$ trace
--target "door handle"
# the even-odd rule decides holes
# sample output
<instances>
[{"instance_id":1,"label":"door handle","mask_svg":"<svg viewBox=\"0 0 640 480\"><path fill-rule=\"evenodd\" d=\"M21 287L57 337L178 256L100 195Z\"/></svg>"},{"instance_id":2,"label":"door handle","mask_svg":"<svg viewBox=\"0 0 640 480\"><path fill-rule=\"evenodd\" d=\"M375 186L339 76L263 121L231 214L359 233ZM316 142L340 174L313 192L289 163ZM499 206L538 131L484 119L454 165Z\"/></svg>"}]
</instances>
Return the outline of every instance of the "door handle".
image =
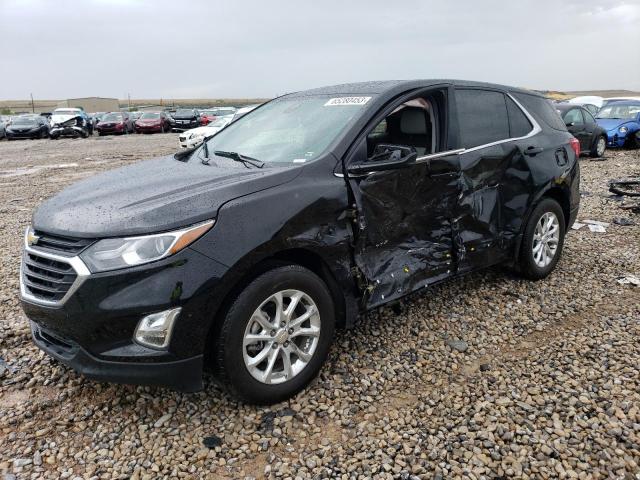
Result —
<instances>
[{"instance_id":1,"label":"door handle","mask_svg":"<svg viewBox=\"0 0 640 480\"><path fill-rule=\"evenodd\" d=\"M534 156L544 151L545 150L541 147L538 147L530 146L523 152L525 155Z\"/></svg>"}]
</instances>

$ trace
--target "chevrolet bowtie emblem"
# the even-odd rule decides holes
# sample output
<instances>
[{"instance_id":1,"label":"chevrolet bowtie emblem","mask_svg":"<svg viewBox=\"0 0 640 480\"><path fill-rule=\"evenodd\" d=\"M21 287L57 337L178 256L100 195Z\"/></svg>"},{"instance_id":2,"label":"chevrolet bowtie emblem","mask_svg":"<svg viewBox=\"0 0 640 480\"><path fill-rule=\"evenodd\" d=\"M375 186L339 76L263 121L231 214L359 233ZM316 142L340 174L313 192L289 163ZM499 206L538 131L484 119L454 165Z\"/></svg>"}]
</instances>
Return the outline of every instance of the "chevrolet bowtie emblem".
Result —
<instances>
[{"instance_id":1,"label":"chevrolet bowtie emblem","mask_svg":"<svg viewBox=\"0 0 640 480\"><path fill-rule=\"evenodd\" d=\"M29 246L37 244L38 240L39 242L40 237L31 231L30 230L27 236L27 242Z\"/></svg>"}]
</instances>

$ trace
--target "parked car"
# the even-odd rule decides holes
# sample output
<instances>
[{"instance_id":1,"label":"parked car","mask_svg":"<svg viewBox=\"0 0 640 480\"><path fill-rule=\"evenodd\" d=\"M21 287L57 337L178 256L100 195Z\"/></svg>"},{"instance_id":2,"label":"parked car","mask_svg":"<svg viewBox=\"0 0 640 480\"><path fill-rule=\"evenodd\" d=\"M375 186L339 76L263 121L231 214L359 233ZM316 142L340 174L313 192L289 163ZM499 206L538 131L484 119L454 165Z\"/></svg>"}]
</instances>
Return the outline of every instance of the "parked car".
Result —
<instances>
[{"instance_id":1,"label":"parked car","mask_svg":"<svg viewBox=\"0 0 640 480\"><path fill-rule=\"evenodd\" d=\"M580 105L567 103L558 105L556 107L564 121L568 131L576 137L580 143L580 148L582 152L587 152L593 157L602 157L605 153L607 142L607 134L606 130L598 125L595 119L587 109Z\"/></svg>"},{"instance_id":2,"label":"parked car","mask_svg":"<svg viewBox=\"0 0 640 480\"><path fill-rule=\"evenodd\" d=\"M600 109L596 118L598 124L607 131L608 146L613 147L618 147L627 146L632 148L636 148L640 147L640 101L630 100L617 100L607 102L605 106Z\"/></svg>"},{"instance_id":3,"label":"parked car","mask_svg":"<svg viewBox=\"0 0 640 480\"><path fill-rule=\"evenodd\" d=\"M171 126L168 118L165 112L144 112L134 123L136 133L164 133L171 130Z\"/></svg>"},{"instance_id":4,"label":"parked car","mask_svg":"<svg viewBox=\"0 0 640 480\"><path fill-rule=\"evenodd\" d=\"M597 96L579 96L568 100L568 103L573 104L580 105L587 109L591 114L595 116L597 112L602 106L604 101L603 97Z\"/></svg>"},{"instance_id":5,"label":"parked car","mask_svg":"<svg viewBox=\"0 0 640 480\"><path fill-rule=\"evenodd\" d=\"M208 125L185 131L179 135L179 143L182 148L192 148L201 144L206 137L210 137L218 132L231 122L233 115L228 115L219 117L213 122Z\"/></svg>"},{"instance_id":6,"label":"parked car","mask_svg":"<svg viewBox=\"0 0 640 480\"><path fill-rule=\"evenodd\" d=\"M256 104L254 105L250 105L238 108L234 114L232 118L232 122L237 120L242 117L256 108L260 106L260 104Z\"/></svg>"},{"instance_id":7,"label":"parked car","mask_svg":"<svg viewBox=\"0 0 640 480\"><path fill-rule=\"evenodd\" d=\"M38 114L27 114L13 117L11 122L5 129L5 135L8 140L21 139L25 139L46 138L49 133L49 126L46 118L41 116Z\"/></svg>"},{"instance_id":8,"label":"parked car","mask_svg":"<svg viewBox=\"0 0 640 480\"><path fill-rule=\"evenodd\" d=\"M80 137L87 138L90 134L90 127L86 113L82 109L76 108L60 108L54 110L50 120L49 135L51 139L57 139L62 136Z\"/></svg>"},{"instance_id":9,"label":"parked car","mask_svg":"<svg viewBox=\"0 0 640 480\"><path fill-rule=\"evenodd\" d=\"M206 125L220 117L231 116L236 112L236 107L216 107L216 108L201 110L200 112L201 124Z\"/></svg>"},{"instance_id":10,"label":"parked car","mask_svg":"<svg viewBox=\"0 0 640 480\"><path fill-rule=\"evenodd\" d=\"M376 82L329 87L281 96L223 129L199 148L105 172L71 186L39 205L26 232L20 281L22 305L30 323L36 345L50 355L90 377L100 380L168 386L188 391L201 389L205 364L237 396L248 402L269 403L285 400L308 384L325 361L336 326L351 327L359 314L451 278L497 264L514 265L524 277L539 280L551 274L561 256L565 234L576 218L579 202L578 143L549 101L535 92L485 83L419 80Z\"/></svg>"},{"instance_id":11,"label":"parked car","mask_svg":"<svg viewBox=\"0 0 640 480\"><path fill-rule=\"evenodd\" d=\"M0 115L0 139L2 139L6 137L6 128L10 122L10 116L2 115Z\"/></svg>"},{"instance_id":12,"label":"parked car","mask_svg":"<svg viewBox=\"0 0 640 480\"><path fill-rule=\"evenodd\" d=\"M172 131L180 132L201 126L200 115L198 109L178 109L175 113L171 115L171 123Z\"/></svg>"},{"instance_id":13,"label":"parked car","mask_svg":"<svg viewBox=\"0 0 640 480\"><path fill-rule=\"evenodd\" d=\"M93 114L94 122L94 127L98 127L97 126L101 120L108 112L97 112Z\"/></svg>"},{"instance_id":14,"label":"parked car","mask_svg":"<svg viewBox=\"0 0 640 480\"><path fill-rule=\"evenodd\" d=\"M135 126L135 122L142 116L143 112L138 111L134 111L132 112L128 112L128 114L131 120L134 124Z\"/></svg>"},{"instance_id":15,"label":"parked car","mask_svg":"<svg viewBox=\"0 0 640 480\"><path fill-rule=\"evenodd\" d=\"M133 133L134 129L133 124L127 112L110 112L104 116L97 126L98 134L101 136L111 134L122 134Z\"/></svg>"}]
</instances>

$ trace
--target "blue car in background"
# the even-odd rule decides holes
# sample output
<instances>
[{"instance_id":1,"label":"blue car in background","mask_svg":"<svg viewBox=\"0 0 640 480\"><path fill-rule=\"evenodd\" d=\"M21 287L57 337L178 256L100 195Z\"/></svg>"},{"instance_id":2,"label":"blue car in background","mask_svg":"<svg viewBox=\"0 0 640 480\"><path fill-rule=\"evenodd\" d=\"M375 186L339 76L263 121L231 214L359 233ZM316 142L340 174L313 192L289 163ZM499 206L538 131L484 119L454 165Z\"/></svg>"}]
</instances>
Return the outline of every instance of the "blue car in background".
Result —
<instances>
[{"instance_id":1,"label":"blue car in background","mask_svg":"<svg viewBox=\"0 0 640 480\"><path fill-rule=\"evenodd\" d=\"M609 147L619 147L626 146L634 148L640 147L640 101L634 100L618 100L609 102L598 111L596 118L597 123L607 131L607 143Z\"/></svg>"}]
</instances>

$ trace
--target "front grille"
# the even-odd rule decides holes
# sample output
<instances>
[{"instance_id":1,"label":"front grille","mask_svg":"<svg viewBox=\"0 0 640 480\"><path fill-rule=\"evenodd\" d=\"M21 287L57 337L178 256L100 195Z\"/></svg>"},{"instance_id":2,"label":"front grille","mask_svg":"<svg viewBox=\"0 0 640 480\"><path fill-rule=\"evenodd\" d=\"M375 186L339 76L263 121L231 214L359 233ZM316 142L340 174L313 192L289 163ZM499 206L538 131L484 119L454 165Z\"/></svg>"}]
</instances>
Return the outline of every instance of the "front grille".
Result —
<instances>
[{"instance_id":1,"label":"front grille","mask_svg":"<svg viewBox=\"0 0 640 480\"><path fill-rule=\"evenodd\" d=\"M38 238L37 242L34 246L39 249L72 256L76 255L93 243L95 240L91 239L75 238L66 237L39 232L34 232Z\"/></svg>"},{"instance_id":2,"label":"front grille","mask_svg":"<svg viewBox=\"0 0 640 480\"><path fill-rule=\"evenodd\" d=\"M60 301L69 290L77 278L77 274L72 265L63 261L50 259L32 252L24 252L23 263L22 279L25 290L35 298L48 301Z\"/></svg>"}]
</instances>

